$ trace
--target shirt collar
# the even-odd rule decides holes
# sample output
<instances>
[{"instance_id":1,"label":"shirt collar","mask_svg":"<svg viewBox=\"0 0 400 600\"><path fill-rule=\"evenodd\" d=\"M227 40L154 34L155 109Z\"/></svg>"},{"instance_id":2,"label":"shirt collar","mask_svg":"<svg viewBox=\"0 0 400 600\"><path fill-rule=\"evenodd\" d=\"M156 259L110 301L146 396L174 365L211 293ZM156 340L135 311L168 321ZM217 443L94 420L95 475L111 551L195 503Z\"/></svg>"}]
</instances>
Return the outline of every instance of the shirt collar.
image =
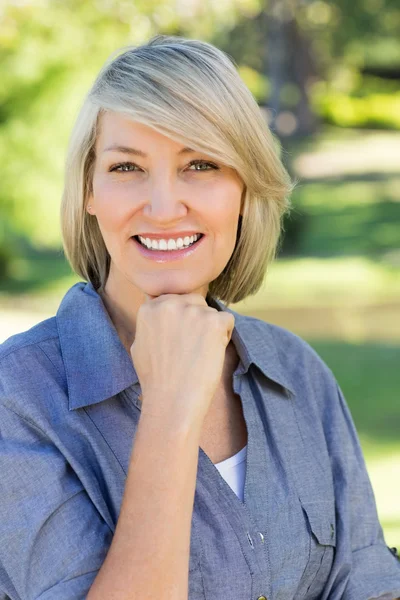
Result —
<instances>
[{"instance_id":1,"label":"shirt collar","mask_svg":"<svg viewBox=\"0 0 400 600\"><path fill-rule=\"evenodd\" d=\"M100 296L91 283L79 282L69 289L62 300L56 315L59 338L66 375L70 410L76 409L103 401L138 383L138 378L131 359L122 343ZM293 386L288 379L275 347L275 341L267 323L240 314L228 308L220 301L207 296L209 304L218 310L232 313L236 319L231 338L240 358L239 367L235 374L241 375L247 372L251 364L255 364L265 375L294 394Z\"/></svg>"}]
</instances>

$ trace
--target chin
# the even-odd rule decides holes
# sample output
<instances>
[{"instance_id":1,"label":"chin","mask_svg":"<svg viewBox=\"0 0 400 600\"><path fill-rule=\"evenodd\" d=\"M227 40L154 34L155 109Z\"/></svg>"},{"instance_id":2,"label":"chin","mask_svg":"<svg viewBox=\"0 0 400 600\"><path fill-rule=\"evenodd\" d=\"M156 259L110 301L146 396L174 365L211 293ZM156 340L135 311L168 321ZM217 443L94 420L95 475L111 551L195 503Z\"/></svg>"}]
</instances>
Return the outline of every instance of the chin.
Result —
<instances>
[{"instance_id":1,"label":"chin","mask_svg":"<svg viewBox=\"0 0 400 600\"><path fill-rule=\"evenodd\" d=\"M170 273L160 274L159 272L155 277L149 278L145 281L143 277L142 284L135 284L147 294L151 295L174 294L183 294L190 293L204 286L202 283L197 281L189 281L194 277L185 277L183 273Z\"/></svg>"},{"instance_id":2,"label":"chin","mask_svg":"<svg viewBox=\"0 0 400 600\"><path fill-rule=\"evenodd\" d=\"M151 288L147 288L143 287L144 293L154 296L158 296L166 294L181 294L179 295L194 293L199 293L205 296L204 290L204 286L200 285L185 285L177 282L176 285L170 282L165 285L156 286Z\"/></svg>"},{"instance_id":3,"label":"chin","mask_svg":"<svg viewBox=\"0 0 400 600\"><path fill-rule=\"evenodd\" d=\"M184 289L173 286L167 286L169 287L164 287L160 289L151 291L152 292L145 291L145 293L154 296L159 296L167 294L177 294L182 295L191 293L195 293L195 289L190 288L186 288Z\"/></svg>"}]
</instances>

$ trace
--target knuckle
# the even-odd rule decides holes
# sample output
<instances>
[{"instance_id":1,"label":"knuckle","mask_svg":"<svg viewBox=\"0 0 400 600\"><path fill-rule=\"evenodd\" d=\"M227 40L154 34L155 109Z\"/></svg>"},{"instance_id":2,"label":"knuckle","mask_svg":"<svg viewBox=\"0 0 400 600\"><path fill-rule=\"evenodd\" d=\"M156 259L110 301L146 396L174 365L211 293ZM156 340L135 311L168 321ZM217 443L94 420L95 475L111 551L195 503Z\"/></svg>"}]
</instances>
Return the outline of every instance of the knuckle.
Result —
<instances>
[{"instance_id":1,"label":"knuckle","mask_svg":"<svg viewBox=\"0 0 400 600\"><path fill-rule=\"evenodd\" d=\"M198 304L190 304L186 305L186 311L188 315L192 317L197 319L201 319L203 316L204 312L204 308L199 306Z\"/></svg>"},{"instance_id":2,"label":"knuckle","mask_svg":"<svg viewBox=\"0 0 400 600\"><path fill-rule=\"evenodd\" d=\"M158 304L158 309L171 315L172 314L177 310L177 304L175 299L170 297L164 300Z\"/></svg>"}]
</instances>

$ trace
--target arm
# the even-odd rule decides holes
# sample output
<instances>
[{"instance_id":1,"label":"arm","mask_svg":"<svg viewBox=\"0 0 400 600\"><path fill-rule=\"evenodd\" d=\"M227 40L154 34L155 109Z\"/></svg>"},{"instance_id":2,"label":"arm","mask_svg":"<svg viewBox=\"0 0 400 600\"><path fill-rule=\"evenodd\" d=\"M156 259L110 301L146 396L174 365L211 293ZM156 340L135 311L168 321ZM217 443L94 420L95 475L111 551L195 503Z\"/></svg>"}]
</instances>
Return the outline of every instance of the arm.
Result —
<instances>
[{"instance_id":1,"label":"arm","mask_svg":"<svg viewBox=\"0 0 400 600\"><path fill-rule=\"evenodd\" d=\"M103 562L112 538L112 532L88 496L81 482L65 458L44 432L33 423L0 403L0 598L11 598L15 600L58 600L83 599Z\"/></svg>"},{"instance_id":2,"label":"arm","mask_svg":"<svg viewBox=\"0 0 400 600\"><path fill-rule=\"evenodd\" d=\"M142 412L136 434L119 518L113 540L105 561L90 590L87 600L148 600L159 597L168 600L187 600L191 524L197 472L199 433L195 428L181 427L166 419L155 418Z\"/></svg>"},{"instance_id":3,"label":"arm","mask_svg":"<svg viewBox=\"0 0 400 600\"><path fill-rule=\"evenodd\" d=\"M141 415L136 435L122 508L114 536L89 497L81 482L65 458L40 428L0 403L0 598L12 598L16 600L84 600L101 600L142 600L159 596L171 600L187 600L191 521L197 468L199 434L194 426L189 431L165 420L161 422Z\"/></svg>"},{"instance_id":4,"label":"arm","mask_svg":"<svg viewBox=\"0 0 400 600\"><path fill-rule=\"evenodd\" d=\"M337 539L336 558L323 600L367 600L381 598L385 600L397 599L400 594L400 563L386 545L377 513L375 499L356 430L347 404L339 386L335 382L336 400L326 404L323 417L325 434L331 460L334 484L337 515Z\"/></svg>"}]
</instances>

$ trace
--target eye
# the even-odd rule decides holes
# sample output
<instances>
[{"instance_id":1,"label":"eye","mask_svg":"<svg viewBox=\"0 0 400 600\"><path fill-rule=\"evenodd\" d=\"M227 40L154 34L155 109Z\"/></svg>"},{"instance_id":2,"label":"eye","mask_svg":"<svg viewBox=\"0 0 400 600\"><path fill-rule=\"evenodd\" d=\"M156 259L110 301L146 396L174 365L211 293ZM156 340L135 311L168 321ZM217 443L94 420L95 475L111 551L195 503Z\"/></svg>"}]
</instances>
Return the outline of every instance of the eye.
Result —
<instances>
[{"instance_id":1,"label":"eye","mask_svg":"<svg viewBox=\"0 0 400 600\"><path fill-rule=\"evenodd\" d=\"M205 168L197 168L191 170L197 171L201 171L218 170L219 168L218 166L213 163L204 160L198 159L194 159L196 160L192 160L189 164L189 167L193 166L198 167L207 167Z\"/></svg>"},{"instance_id":2,"label":"eye","mask_svg":"<svg viewBox=\"0 0 400 600\"><path fill-rule=\"evenodd\" d=\"M125 163L120 163L111 167L109 170L111 172L115 171L118 172L133 172L140 168L135 164L130 162L123 162ZM131 170L130 166L131 167L133 168Z\"/></svg>"}]
</instances>

